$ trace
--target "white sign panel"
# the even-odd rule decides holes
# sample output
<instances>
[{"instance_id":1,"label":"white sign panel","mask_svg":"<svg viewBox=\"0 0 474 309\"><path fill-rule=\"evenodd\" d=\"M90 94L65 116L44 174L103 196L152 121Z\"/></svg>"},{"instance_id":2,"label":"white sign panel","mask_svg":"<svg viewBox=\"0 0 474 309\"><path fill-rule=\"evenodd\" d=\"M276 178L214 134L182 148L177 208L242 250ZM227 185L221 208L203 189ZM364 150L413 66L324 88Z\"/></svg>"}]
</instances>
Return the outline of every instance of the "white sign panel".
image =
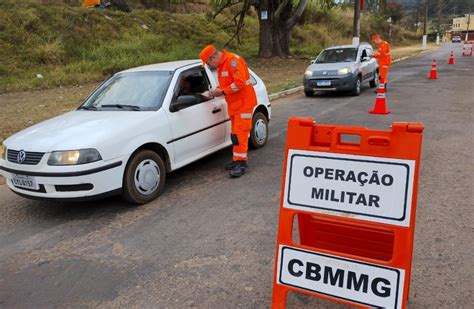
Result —
<instances>
[{"instance_id":1,"label":"white sign panel","mask_svg":"<svg viewBox=\"0 0 474 309\"><path fill-rule=\"evenodd\" d=\"M306 211L336 215L369 221L408 227L410 223L411 208L414 176L415 161L398 159L317 152L289 149L283 207Z\"/></svg>"},{"instance_id":2,"label":"white sign panel","mask_svg":"<svg viewBox=\"0 0 474 309\"><path fill-rule=\"evenodd\" d=\"M279 252L277 275L277 283L345 300L372 307L391 308L401 308L403 298L404 270L382 266L304 250L296 248L280 245Z\"/></svg>"}]
</instances>

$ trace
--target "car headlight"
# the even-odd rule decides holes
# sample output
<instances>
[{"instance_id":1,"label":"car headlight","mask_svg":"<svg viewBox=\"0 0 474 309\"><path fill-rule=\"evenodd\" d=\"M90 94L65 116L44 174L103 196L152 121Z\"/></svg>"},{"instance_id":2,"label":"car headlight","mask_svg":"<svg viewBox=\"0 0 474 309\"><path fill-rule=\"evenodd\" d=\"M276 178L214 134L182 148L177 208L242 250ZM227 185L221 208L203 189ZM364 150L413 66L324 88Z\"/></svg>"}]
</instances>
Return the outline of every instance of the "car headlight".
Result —
<instances>
[{"instance_id":1,"label":"car headlight","mask_svg":"<svg viewBox=\"0 0 474 309\"><path fill-rule=\"evenodd\" d=\"M304 74L306 77L310 77L313 76L313 71L309 70L306 70Z\"/></svg>"},{"instance_id":2,"label":"car headlight","mask_svg":"<svg viewBox=\"0 0 474 309\"><path fill-rule=\"evenodd\" d=\"M99 153L96 149L81 149L83 150L60 151L56 151L52 152L48 160L48 165L58 166L65 165L76 165L89 163L101 160L102 159Z\"/></svg>"},{"instance_id":3,"label":"car headlight","mask_svg":"<svg viewBox=\"0 0 474 309\"><path fill-rule=\"evenodd\" d=\"M2 143L0 147L0 157L1 159L5 159L6 150L6 146Z\"/></svg>"},{"instance_id":4,"label":"car headlight","mask_svg":"<svg viewBox=\"0 0 474 309\"><path fill-rule=\"evenodd\" d=\"M343 68L338 70L338 75L344 75L349 73L350 72L351 72L350 68Z\"/></svg>"}]
</instances>

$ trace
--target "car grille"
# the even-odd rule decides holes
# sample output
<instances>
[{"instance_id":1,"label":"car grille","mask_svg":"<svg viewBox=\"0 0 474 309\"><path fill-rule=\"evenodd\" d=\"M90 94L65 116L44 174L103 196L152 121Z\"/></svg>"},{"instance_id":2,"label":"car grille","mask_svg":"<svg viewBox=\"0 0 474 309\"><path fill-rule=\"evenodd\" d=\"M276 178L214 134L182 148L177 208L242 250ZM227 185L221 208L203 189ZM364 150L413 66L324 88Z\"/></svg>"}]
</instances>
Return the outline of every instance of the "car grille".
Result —
<instances>
[{"instance_id":1,"label":"car grille","mask_svg":"<svg viewBox=\"0 0 474 309\"><path fill-rule=\"evenodd\" d=\"M9 149L7 149L7 157L8 161L14 163L18 164L31 165L37 165L41 160L44 155L44 153L38 152L31 152L25 151L26 155L24 162L20 163L18 162L17 158L20 151Z\"/></svg>"},{"instance_id":2,"label":"car grille","mask_svg":"<svg viewBox=\"0 0 474 309\"><path fill-rule=\"evenodd\" d=\"M314 71L313 76L337 76L338 74L338 70L323 70L319 71ZM326 72L325 74L323 73Z\"/></svg>"}]
</instances>

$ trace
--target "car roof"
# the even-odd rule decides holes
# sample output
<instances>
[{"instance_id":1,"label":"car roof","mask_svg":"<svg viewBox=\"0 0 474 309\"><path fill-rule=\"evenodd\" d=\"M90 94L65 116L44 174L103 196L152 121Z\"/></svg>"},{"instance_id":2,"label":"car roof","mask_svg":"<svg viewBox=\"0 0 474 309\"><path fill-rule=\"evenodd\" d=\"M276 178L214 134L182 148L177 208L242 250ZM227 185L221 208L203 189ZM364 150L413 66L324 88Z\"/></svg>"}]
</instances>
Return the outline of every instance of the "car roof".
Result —
<instances>
[{"instance_id":1,"label":"car roof","mask_svg":"<svg viewBox=\"0 0 474 309\"><path fill-rule=\"evenodd\" d=\"M371 46L367 43L360 43L362 44L355 46L357 45L337 45L331 46L325 49L326 50L337 49L354 48L358 48L362 46Z\"/></svg>"},{"instance_id":2,"label":"car roof","mask_svg":"<svg viewBox=\"0 0 474 309\"><path fill-rule=\"evenodd\" d=\"M194 60L186 60L167 62L148 65L133 68L122 71L120 73L138 72L149 71L174 71L176 70L184 67L196 65L201 63L201 60L196 59Z\"/></svg>"}]
</instances>

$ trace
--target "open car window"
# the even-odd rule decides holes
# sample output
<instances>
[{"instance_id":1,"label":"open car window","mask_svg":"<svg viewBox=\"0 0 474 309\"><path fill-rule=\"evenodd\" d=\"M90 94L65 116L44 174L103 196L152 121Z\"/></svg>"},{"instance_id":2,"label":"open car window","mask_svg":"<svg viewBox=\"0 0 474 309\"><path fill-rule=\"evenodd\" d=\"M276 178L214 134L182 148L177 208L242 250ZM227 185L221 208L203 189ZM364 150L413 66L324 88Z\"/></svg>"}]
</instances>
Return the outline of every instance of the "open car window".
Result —
<instances>
[{"instance_id":1,"label":"open car window","mask_svg":"<svg viewBox=\"0 0 474 309\"><path fill-rule=\"evenodd\" d=\"M210 82L204 69L199 67L184 71L179 75L178 81L175 87L174 92L173 102L175 102L179 96L189 95L197 97L197 104L207 101L212 99L202 94L207 92L210 88Z\"/></svg>"}]
</instances>

